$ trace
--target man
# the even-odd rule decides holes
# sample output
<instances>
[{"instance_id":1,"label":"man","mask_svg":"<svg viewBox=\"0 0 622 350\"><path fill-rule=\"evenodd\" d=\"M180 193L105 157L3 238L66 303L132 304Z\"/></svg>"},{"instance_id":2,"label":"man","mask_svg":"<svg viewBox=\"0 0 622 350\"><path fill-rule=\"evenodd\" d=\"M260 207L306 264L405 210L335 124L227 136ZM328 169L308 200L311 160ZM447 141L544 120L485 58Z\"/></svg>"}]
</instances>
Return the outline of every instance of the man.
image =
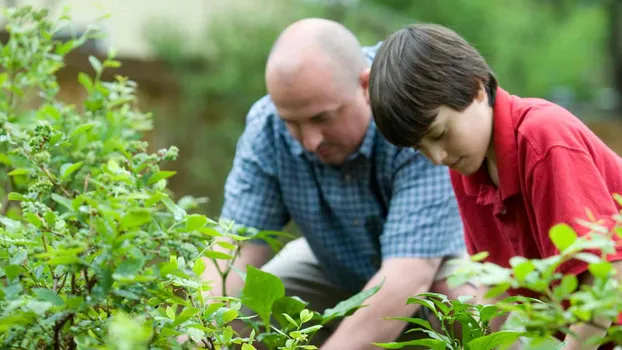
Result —
<instances>
[{"instance_id":1,"label":"man","mask_svg":"<svg viewBox=\"0 0 622 350\"><path fill-rule=\"evenodd\" d=\"M268 94L254 105L248 114L246 127L238 143L233 167L226 182L225 201L222 216L239 224L262 230L280 230L290 220L294 220L304 236L290 243L270 262L271 250L266 244L248 244L242 248L236 267L243 270L247 264L260 267L282 278L288 295L296 295L309 302L311 308L320 312L360 291L385 281L380 291L366 302L369 306L359 310L325 335L319 334L314 337L323 349L373 349L371 342L393 342L404 330L406 323L382 319L391 316L411 317L417 310L417 305L404 305L407 298L430 290L456 297L475 292L469 285L457 290L448 290L445 279L450 271L444 261L448 258L463 255L465 249L460 218L447 171L434 165L413 149L392 146L378 133L372 120L367 91L370 63L376 48L361 48L355 36L340 24L322 19L306 19L290 25L278 38L268 59L265 76ZM244 285L238 276L231 276L226 283L231 295L237 295ZM220 280L212 267L205 274L206 280ZM212 290L220 291L222 286L214 285Z\"/></svg>"}]
</instances>

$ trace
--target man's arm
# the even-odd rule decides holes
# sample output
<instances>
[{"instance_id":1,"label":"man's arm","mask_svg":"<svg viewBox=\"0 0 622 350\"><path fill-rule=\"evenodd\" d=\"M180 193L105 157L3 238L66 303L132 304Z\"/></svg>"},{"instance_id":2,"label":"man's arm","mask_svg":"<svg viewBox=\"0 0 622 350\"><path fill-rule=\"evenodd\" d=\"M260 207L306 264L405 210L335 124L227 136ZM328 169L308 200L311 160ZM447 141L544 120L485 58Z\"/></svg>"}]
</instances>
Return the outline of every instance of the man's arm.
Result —
<instances>
[{"instance_id":1,"label":"man's arm","mask_svg":"<svg viewBox=\"0 0 622 350\"><path fill-rule=\"evenodd\" d=\"M364 289L370 288L385 280L381 289L365 303L369 306L357 310L353 315L344 319L344 320L333 334L321 348L321 350L341 350L346 348L351 350L378 349L370 342L392 342L399 336L406 326L406 322L391 320L385 320L384 317L412 317L419 305L406 305L406 300L417 294L427 292L432 284L435 275L440 263L440 258L427 259L409 258L392 258L384 261L382 267L368 283Z\"/></svg>"},{"instance_id":2,"label":"man's arm","mask_svg":"<svg viewBox=\"0 0 622 350\"><path fill-rule=\"evenodd\" d=\"M565 342L566 344L563 349L568 350L595 350L599 347L596 345L586 345L586 342L592 337L596 336L605 337L607 330L612 324L611 320L596 317L592 322L592 324L579 323L571 326L569 330L577 335L575 337L569 334L565 337ZM581 284L591 285L594 281L593 275L592 275L587 271L579 275L579 280ZM622 282L622 261L616 261L611 264L615 270L618 271L615 277L619 282Z\"/></svg>"}]
</instances>

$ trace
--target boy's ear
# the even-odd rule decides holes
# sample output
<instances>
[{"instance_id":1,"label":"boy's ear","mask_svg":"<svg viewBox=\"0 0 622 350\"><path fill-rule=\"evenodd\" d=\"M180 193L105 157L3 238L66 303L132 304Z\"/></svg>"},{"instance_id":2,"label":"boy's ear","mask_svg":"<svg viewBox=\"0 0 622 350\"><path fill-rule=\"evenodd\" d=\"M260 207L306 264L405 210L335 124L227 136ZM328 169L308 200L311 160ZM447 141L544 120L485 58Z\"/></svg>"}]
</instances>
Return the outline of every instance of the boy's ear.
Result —
<instances>
[{"instance_id":1,"label":"boy's ear","mask_svg":"<svg viewBox=\"0 0 622 350\"><path fill-rule=\"evenodd\" d=\"M367 68L359 74L359 83L364 92L365 96L365 99L368 104L370 103L369 92L369 86L370 72L370 68Z\"/></svg>"}]
</instances>

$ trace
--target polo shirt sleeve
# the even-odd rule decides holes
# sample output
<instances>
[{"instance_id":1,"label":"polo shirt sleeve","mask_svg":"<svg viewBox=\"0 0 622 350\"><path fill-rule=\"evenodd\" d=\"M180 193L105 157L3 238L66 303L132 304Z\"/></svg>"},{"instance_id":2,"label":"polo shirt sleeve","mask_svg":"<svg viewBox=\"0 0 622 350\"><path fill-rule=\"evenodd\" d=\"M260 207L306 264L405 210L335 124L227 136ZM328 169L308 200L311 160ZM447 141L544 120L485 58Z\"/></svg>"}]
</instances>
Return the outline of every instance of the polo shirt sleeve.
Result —
<instances>
[{"instance_id":1,"label":"polo shirt sleeve","mask_svg":"<svg viewBox=\"0 0 622 350\"><path fill-rule=\"evenodd\" d=\"M563 146L554 146L534 164L527 183L533 206L533 214L536 219L538 238L543 257L555 255L559 253L549 237L549 229L557 223L565 223L570 225L576 230L578 235L585 235L589 230L578 223L577 219L589 220L585 209L590 210L597 219L602 219L609 223L612 215L618 211L617 207L600 172L589 153L584 150ZM577 260L572 260L560 266L560 272L565 274L569 273L577 275L587 269L587 263ZM607 257L609 261L622 260L622 247L618 244L616 253Z\"/></svg>"},{"instance_id":2,"label":"polo shirt sleeve","mask_svg":"<svg viewBox=\"0 0 622 350\"><path fill-rule=\"evenodd\" d=\"M394 257L404 257L427 258L453 256L463 254L465 248L461 221L447 168L433 165L420 153L412 149L402 149L396 157L390 202L386 224L380 238L381 250L383 259Z\"/></svg>"},{"instance_id":3,"label":"polo shirt sleeve","mask_svg":"<svg viewBox=\"0 0 622 350\"><path fill-rule=\"evenodd\" d=\"M276 160L276 142L269 116L270 110L266 105L267 101L263 100L255 104L249 112L245 129L238 141L232 168L226 180L224 192L224 205L221 212L221 218L232 220L237 224L261 230L281 230L289 220L289 215L284 205L278 183Z\"/></svg>"}]
</instances>

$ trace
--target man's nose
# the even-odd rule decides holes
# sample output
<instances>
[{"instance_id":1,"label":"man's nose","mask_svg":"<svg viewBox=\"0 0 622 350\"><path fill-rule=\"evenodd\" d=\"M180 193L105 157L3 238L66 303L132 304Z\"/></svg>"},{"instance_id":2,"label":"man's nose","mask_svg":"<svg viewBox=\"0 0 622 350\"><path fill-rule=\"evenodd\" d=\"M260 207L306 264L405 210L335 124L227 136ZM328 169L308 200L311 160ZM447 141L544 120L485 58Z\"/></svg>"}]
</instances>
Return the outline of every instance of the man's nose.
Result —
<instances>
[{"instance_id":1,"label":"man's nose","mask_svg":"<svg viewBox=\"0 0 622 350\"><path fill-rule=\"evenodd\" d=\"M321 132L317 128L311 127L307 127L302 129L301 136L302 138L301 143L306 150L310 152L315 152L321 143L323 138Z\"/></svg>"}]
</instances>

